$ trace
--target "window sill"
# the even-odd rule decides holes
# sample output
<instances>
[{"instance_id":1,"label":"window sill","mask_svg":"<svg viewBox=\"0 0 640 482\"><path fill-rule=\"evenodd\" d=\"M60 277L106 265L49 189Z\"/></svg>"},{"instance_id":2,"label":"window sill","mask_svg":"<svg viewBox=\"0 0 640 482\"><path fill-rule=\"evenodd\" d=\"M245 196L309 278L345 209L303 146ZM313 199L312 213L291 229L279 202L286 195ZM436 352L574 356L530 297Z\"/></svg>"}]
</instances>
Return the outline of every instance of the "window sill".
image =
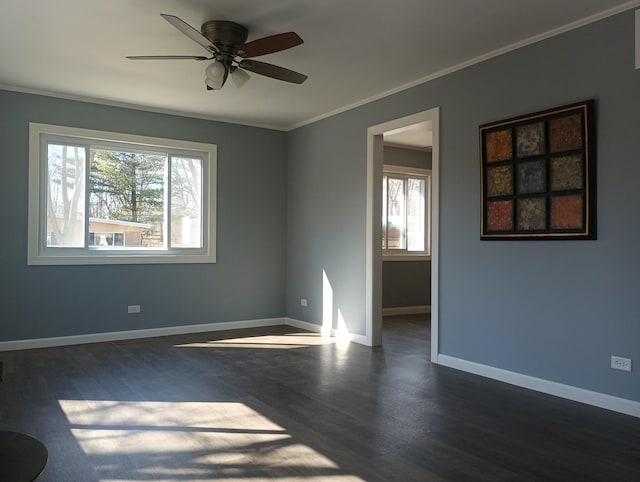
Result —
<instances>
[{"instance_id":1,"label":"window sill","mask_svg":"<svg viewBox=\"0 0 640 482\"><path fill-rule=\"evenodd\" d=\"M144 264L171 264L216 263L215 255L155 255L131 255L127 256L111 254L110 255L96 256L29 256L28 265L33 266L80 265L110 265L135 264L139 265Z\"/></svg>"}]
</instances>

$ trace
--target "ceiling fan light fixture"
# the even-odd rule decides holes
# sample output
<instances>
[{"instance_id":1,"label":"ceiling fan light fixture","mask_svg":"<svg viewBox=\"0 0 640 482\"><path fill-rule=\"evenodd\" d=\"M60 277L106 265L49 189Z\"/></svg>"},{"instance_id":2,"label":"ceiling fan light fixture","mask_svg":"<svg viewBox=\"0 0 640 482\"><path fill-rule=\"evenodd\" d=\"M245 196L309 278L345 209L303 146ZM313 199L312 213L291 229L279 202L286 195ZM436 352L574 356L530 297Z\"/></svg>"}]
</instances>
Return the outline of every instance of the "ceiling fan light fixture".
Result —
<instances>
[{"instance_id":1,"label":"ceiling fan light fixture","mask_svg":"<svg viewBox=\"0 0 640 482\"><path fill-rule=\"evenodd\" d=\"M223 85L226 78L226 67L222 63L218 61L213 61L205 70L206 80L206 84L212 89L217 90L221 89Z\"/></svg>"},{"instance_id":2,"label":"ceiling fan light fixture","mask_svg":"<svg viewBox=\"0 0 640 482\"><path fill-rule=\"evenodd\" d=\"M239 68L235 68L230 74L232 80L237 88L242 87L250 78L249 74L243 70Z\"/></svg>"}]
</instances>

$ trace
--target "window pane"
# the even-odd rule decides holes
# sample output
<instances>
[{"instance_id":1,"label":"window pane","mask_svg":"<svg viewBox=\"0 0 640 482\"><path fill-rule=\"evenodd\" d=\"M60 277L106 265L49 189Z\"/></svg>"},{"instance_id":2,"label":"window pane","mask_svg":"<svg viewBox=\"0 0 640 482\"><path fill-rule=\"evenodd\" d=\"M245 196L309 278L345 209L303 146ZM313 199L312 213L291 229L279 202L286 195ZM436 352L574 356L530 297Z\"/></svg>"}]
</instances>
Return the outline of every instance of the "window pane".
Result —
<instances>
[{"instance_id":1,"label":"window pane","mask_svg":"<svg viewBox=\"0 0 640 482\"><path fill-rule=\"evenodd\" d=\"M405 184L403 179L397 179L389 177L387 189L388 214L387 227L387 249L406 249L405 226L406 215L405 210Z\"/></svg>"},{"instance_id":2,"label":"window pane","mask_svg":"<svg viewBox=\"0 0 640 482\"><path fill-rule=\"evenodd\" d=\"M171 163L171 247L202 247L202 163L201 159L181 158L172 158Z\"/></svg>"},{"instance_id":3,"label":"window pane","mask_svg":"<svg viewBox=\"0 0 640 482\"><path fill-rule=\"evenodd\" d=\"M85 187L85 164L86 152L83 147L53 144L47 144L47 177L48 181L47 204L47 246L70 247L84 247Z\"/></svg>"},{"instance_id":4,"label":"window pane","mask_svg":"<svg viewBox=\"0 0 640 482\"><path fill-rule=\"evenodd\" d=\"M129 248L151 248L164 246L165 176L167 159L167 155L95 149L91 149L90 196L90 218L89 226L91 246L112 248L118 246ZM121 244L115 241L114 232L124 233ZM111 233L111 237L101 236L105 233Z\"/></svg>"},{"instance_id":5,"label":"window pane","mask_svg":"<svg viewBox=\"0 0 640 482\"><path fill-rule=\"evenodd\" d=\"M408 187L407 198L407 249L410 251L424 251L425 247L425 181L422 179L409 178L407 182Z\"/></svg>"},{"instance_id":6,"label":"window pane","mask_svg":"<svg viewBox=\"0 0 640 482\"><path fill-rule=\"evenodd\" d=\"M114 233L114 246L125 246L124 241L125 243L125 233Z\"/></svg>"}]
</instances>

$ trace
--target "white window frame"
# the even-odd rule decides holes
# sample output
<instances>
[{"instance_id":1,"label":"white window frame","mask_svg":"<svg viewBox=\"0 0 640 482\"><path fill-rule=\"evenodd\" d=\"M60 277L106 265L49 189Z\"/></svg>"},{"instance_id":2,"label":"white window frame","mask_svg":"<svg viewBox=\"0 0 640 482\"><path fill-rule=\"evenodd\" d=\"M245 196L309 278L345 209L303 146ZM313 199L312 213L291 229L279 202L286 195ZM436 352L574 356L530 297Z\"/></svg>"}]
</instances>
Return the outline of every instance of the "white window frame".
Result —
<instances>
[{"instance_id":1,"label":"white window frame","mask_svg":"<svg viewBox=\"0 0 640 482\"><path fill-rule=\"evenodd\" d=\"M425 188L426 192L425 199L425 251L413 251L382 248L383 261L423 261L431 259L431 177L432 171L428 169L415 168L409 167L385 164L383 167L383 177L389 175L415 176L425 179Z\"/></svg>"},{"instance_id":2,"label":"white window frame","mask_svg":"<svg viewBox=\"0 0 640 482\"><path fill-rule=\"evenodd\" d=\"M90 265L135 264L216 263L216 202L217 146L213 144L159 138L35 123L29 123L29 168L28 265ZM47 245L46 212L47 172L48 160L44 149L45 139L58 136L63 140L75 140L87 145L96 143L101 146L112 142L122 145L130 145L132 149L152 149L170 153L175 156L190 156L203 161L202 191L202 240L203 244L201 248L152 248L118 249L90 248L86 239L84 248L53 247Z\"/></svg>"}]
</instances>

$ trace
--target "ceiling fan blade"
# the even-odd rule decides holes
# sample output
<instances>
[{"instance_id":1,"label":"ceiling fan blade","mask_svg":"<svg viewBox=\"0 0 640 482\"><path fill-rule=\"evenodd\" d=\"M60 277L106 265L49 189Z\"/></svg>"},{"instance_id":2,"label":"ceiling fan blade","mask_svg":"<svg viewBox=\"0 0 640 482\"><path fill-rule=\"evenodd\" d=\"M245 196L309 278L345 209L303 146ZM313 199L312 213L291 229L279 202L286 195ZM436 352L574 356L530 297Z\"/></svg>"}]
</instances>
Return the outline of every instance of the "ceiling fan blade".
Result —
<instances>
[{"instance_id":1,"label":"ceiling fan blade","mask_svg":"<svg viewBox=\"0 0 640 482\"><path fill-rule=\"evenodd\" d=\"M297 46L303 43L303 40L294 32L288 32L286 33L278 34L257 39L237 47L235 51L235 54L243 58L249 58L277 52Z\"/></svg>"},{"instance_id":2,"label":"ceiling fan blade","mask_svg":"<svg viewBox=\"0 0 640 482\"><path fill-rule=\"evenodd\" d=\"M238 66L242 68L261 75L288 82L299 84L303 83L308 77L305 75L288 69L271 64L254 60L247 59L240 62Z\"/></svg>"},{"instance_id":3,"label":"ceiling fan blade","mask_svg":"<svg viewBox=\"0 0 640 482\"><path fill-rule=\"evenodd\" d=\"M162 17L177 29L203 47L207 50L213 52L217 52L218 50L216 46L199 31L178 17L173 15L161 14Z\"/></svg>"},{"instance_id":4,"label":"ceiling fan blade","mask_svg":"<svg viewBox=\"0 0 640 482\"><path fill-rule=\"evenodd\" d=\"M132 60L199 60L197 61L206 60L210 60L210 58L202 56L180 55L161 55L159 56L128 56L125 58Z\"/></svg>"}]
</instances>

